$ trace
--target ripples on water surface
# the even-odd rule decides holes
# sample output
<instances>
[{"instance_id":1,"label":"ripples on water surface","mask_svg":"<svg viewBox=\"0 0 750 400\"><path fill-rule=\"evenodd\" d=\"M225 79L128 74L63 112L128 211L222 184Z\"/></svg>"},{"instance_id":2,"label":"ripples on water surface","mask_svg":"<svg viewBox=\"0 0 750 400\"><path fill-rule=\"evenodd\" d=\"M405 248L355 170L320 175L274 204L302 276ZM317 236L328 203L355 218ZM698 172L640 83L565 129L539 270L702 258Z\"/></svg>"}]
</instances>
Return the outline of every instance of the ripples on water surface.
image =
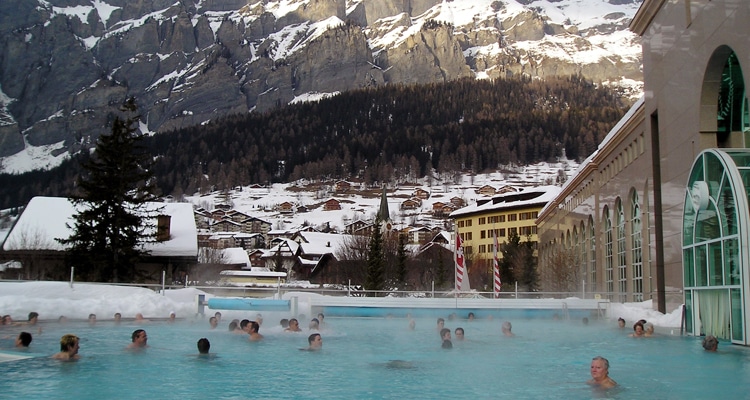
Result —
<instances>
[{"instance_id":1,"label":"ripples on water surface","mask_svg":"<svg viewBox=\"0 0 750 400\"><path fill-rule=\"evenodd\" d=\"M454 349L443 350L433 318L418 319L415 331L408 331L408 321L401 318L326 318L327 324L323 332L324 349L320 352L298 351L307 345L308 331L298 334L281 332L277 322L267 315L261 330L266 339L257 343L248 342L244 335L230 335L225 329L228 321L223 321L221 330L209 330L206 321L175 323L153 322L143 325L100 323L94 327L83 324L45 324L43 334L35 334L31 350L40 357L0 364L0 398L47 399L70 398L83 399L186 398L267 399L290 398L404 399L467 398L552 399L618 398L627 399L746 398L750 380L750 349L721 342L719 354L704 353L699 339L662 334L654 338L636 339L627 337L628 331L616 329L615 322L582 324L578 321L511 320L516 337L507 339L499 334L502 320L446 321L447 328L464 327L467 341L454 341ZM602 394L587 387L590 359L598 354L610 359L610 375L621 384L619 388ZM81 361L66 363L47 358L59 349L59 337L66 332L81 336ZM123 351L134 329L147 329L150 348L140 354ZM196 357L196 340L207 337L216 356L209 359ZM14 328L0 330L1 347L13 346L9 337L18 331Z\"/></svg>"}]
</instances>

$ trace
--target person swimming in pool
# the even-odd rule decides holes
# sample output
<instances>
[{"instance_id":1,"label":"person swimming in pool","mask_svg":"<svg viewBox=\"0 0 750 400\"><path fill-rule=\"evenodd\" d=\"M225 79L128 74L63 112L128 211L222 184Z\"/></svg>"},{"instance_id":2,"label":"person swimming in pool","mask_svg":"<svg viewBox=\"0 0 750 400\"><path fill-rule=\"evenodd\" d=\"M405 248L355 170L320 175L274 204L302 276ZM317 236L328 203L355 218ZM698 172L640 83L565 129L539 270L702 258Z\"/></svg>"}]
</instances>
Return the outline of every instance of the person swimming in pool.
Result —
<instances>
[{"instance_id":1,"label":"person swimming in pool","mask_svg":"<svg viewBox=\"0 0 750 400\"><path fill-rule=\"evenodd\" d=\"M127 349L134 350L140 350L144 349L148 347L147 340L148 342L148 337L146 331L142 329L137 329L132 333L131 338L132 342L127 347Z\"/></svg>"},{"instance_id":2,"label":"person swimming in pool","mask_svg":"<svg viewBox=\"0 0 750 400\"><path fill-rule=\"evenodd\" d=\"M464 339L464 329L461 327L457 327L454 332L456 340L461 341L465 340Z\"/></svg>"},{"instance_id":3,"label":"person swimming in pool","mask_svg":"<svg viewBox=\"0 0 750 400\"><path fill-rule=\"evenodd\" d=\"M260 325L255 321L251 321L248 325L248 329L249 339L251 341L259 341L261 340L265 337L258 332L260 327Z\"/></svg>"},{"instance_id":4,"label":"person swimming in pool","mask_svg":"<svg viewBox=\"0 0 750 400\"><path fill-rule=\"evenodd\" d=\"M508 321L504 321L501 326L501 330L504 336L509 337L511 337L516 336L512 332L512 326L510 322Z\"/></svg>"},{"instance_id":5,"label":"person swimming in pool","mask_svg":"<svg viewBox=\"0 0 750 400\"><path fill-rule=\"evenodd\" d=\"M61 348L60 352L52 356L53 360L54 359L65 361L69 361L78 360L80 357L78 353L79 349L79 338L76 336L71 334L67 334L62 336L60 342Z\"/></svg>"},{"instance_id":6,"label":"person swimming in pool","mask_svg":"<svg viewBox=\"0 0 750 400\"><path fill-rule=\"evenodd\" d=\"M308 347L300 350L311 351L318 351L322 349L323 344L321 335L318 333L314 333L308 336Z\"/></svg>"},{"instance_id":7,"label":"person swimming in pool","mask_svg":"<svg viewBox=\"0 0 750 400\"><path fill-rule=\"evenodd\" d=\"M590 373L593 378L586 382L591 386L604 389L608 389L617 386L617 382L608 376L609 364L608 359L598 356L593 358L590 367Z\"/></svg>"},{"instance_id":8,"label":"person swimming in pool","mask_svg":"<svg viewBox=\"0 0 750 400\"><path fill-rule=\"evenodd\" d=\"M632 337L636 337L640 338L645 336L644 325L644 324L639 321L634 324L633 329L634 333L633 333L628 336Z\"/></svg>"},{"instance_id":9,"label":"person swimming in pool","mask_svg":"<svg viewBox=\"0 0 750 400\"><path fill-rule=\"evenodd\" d=\"M20 332L18 336L15 341L15 347L19 349L28 349L29 346L33 339L31 333L27 332L23 331L25 332Z\"/></svg>"},{"instance_id":10,"label":"person swimming in pool","mask_svg":"<svg viewBox=\"0 0 750 400\"><path fill-rule=\"evenodd\" d=\"M206 338L202 338L197 341L197 346L199 353L199 355L209 355L210 345L210 341Z\"/></svg>"},{"instance_id":11,"label":"person swimming in pool","mask_svg":"<svg viewBox=\"0 0 750 400\"><path fill-rule=\"evenodd\" d=\"M287 328L286 327L285 332L301 332L301 328L300 330L298 319L293 318L289 320L289 324Z\"/></svg>"}]
</instances>

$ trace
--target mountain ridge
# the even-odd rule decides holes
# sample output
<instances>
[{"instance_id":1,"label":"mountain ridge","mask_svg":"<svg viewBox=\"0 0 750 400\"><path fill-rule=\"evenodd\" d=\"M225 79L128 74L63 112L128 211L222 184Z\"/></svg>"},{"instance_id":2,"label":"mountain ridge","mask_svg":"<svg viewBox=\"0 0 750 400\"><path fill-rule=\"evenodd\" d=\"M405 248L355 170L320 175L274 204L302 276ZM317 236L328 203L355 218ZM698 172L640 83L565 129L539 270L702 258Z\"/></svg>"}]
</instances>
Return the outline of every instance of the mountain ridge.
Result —
<instances>
[{"instance_id":1,"label":"mountain ridge","mask_svg":"<svg viewBox=\"0 0 750 400\"><path fill-rule=\"evenodd\" d=\"M419 0L266 0L175 2L159 0L24 0L12 4L0 3L0 30L3 44L0 55L0 154L3 172L24 172L10 156L32 151L39 154L36 167L54 166L68 155L92 147L123 98L134 95L144 116L142 132L159 132L204 123L223 115L268 110L311 96L395 83L431 83L463 78L494 79L520 75L543 78L548 76L580 74L591 80L638 92L640 88L640 47L637 36L626 29L640 2L616 0L563 1Z\"/></svg>"}]
</instances>

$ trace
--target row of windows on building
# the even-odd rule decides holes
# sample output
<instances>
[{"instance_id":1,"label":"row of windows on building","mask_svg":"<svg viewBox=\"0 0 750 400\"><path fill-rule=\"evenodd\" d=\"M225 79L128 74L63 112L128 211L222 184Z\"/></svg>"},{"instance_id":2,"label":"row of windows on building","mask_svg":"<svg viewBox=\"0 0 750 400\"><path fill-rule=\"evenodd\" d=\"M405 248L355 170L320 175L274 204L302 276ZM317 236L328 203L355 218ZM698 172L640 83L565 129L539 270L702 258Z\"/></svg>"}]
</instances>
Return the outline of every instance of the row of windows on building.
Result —
<instances>
[{"instance_id":1,"label":"row of windows on building","mask_svg":"<svg viewBox=\"0 0 750 400\"><path fill-rule=\"evenodd\" d=\"M610 298L617 297L618 302L628 301L627 294L632 293L632 301L643 301L644 277L643 270L644 260L642 212L637 192L631 188L629 212L626 218L624 202L618 197L612 213L608 205L604 207L602 215L603 244L604 280L604 290ZM555 249L560 247L572 251L591 291L597 291L596 230L593 217L589 216L587 222L581 221L579 226L573 226L572 235L570 230L560 238L560 243L553 244L554 248L544 252L542 256L547 259L541 261L548 265L552 260ZM630 252L630 260L627 259Z\"/></svg>"},{"instance_id":2,"label":"row of windows on building","mask_svg":"<svg viewBox=\"0 0 750 400\"><path fill-rule=\"evenodd\" d=\"M532 212L513 213L504 215L500 215L487 217L481 217L477 219L478 225L492 224L497 223L502 223L506 222L506 217L508 222L528 220L535 220L538 216L538 211L530 211ZM473 220L470 219L458 221L458 228L471 227L473 223Z\"/></svg>"},{"instance_id":3,"label":"row of windows on building","mask_svg":"<svg viewBox=\"0 0 750 400\"><path fill-rule=\"evenodd\" d=\"M503 237L510 236L517 235L523 237L537 233L537 225L532 225L528 226L505 228L500 228L480 231L480 239L486 239L496 237ZM463 241L469 241L473 240L473 232L459 233Z\"/></svg>"}]
</instances>

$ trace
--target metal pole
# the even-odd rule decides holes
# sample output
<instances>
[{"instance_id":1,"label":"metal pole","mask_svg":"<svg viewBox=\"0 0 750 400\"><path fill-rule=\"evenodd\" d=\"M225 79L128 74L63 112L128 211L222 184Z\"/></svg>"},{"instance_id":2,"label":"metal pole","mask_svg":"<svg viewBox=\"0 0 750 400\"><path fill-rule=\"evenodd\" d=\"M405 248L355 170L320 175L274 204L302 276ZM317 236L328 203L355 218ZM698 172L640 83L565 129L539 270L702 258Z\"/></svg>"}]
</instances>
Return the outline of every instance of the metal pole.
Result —
<instances>
[{"instance_id":1,"label":"metal pole","mask_svg":"<svg viewBox=\"0 0 750 400\"><path fill-rule=\"evenodd\" d=\"M515 298L518 299L518 284L516 280L515 285Z\"/></svg>"},{"instance_id":2,"label":"metal pole","mask_svg":"<svg viewBox=\"0 0 750 400\"><path fill-rule=\"evenodd\" d=\"M431 297L434 298L435 296L435 284L433 280L432 282Z\"/></svg>"},{"instance_id":3,"label":"metal pole","mask_svg":"<svg viewBox=\"0 0 750 400\"><path fill-rule=\"evenodd\" d=\"M70 280L70 282L69 285L71 289L73 287L74 275L74 267L71 267Z\"/></svg>"},{"instance_id":4,"label":"metal pole","mask_svg":"<svg viewBox=\"0 0 750 400\"><path fill-rule=\"evenodd\" d=\"M166 295L165 294L165 286L166 272L164 269L162 272L162 296Z\"/></svg>"},{"instance_id":5,"label":"metal pole","mask_svg":"<svg viewBox=\"0 0 750 400\"><path fill-rule=\"evenodd\" d=\"M281 300L281 296L280 292L281 286L280 277L277 277L277 299Z\"/></svg>"},{"instance_id":6,"label":"metal pole","mask_svg":"<svg viewBox=\"0 0 750 400\"><path fill-rule=\"evenodd\" d=\"M347 297L351 297L351 279L348 280L347 293Z\"/></svg>"},{"instance_id":7,"label":"metal pole","mask_svg":"<svg viewBox=\"0 0 750 400\"><path fill-rule=\"evenodd\" d=\"M189 275L186 275L185 278L185 288L189 287L188 286L189 279Z\"/></svg>"},{"instance_id":8,"label":"metal pole","mask_svg":"<svg viewBox=\"0 0 750 400\"><path fill-rule=\"evenodd\" d=\"M585 287L586 283L585 279L583 280L582 281L582 299L583 299L587 298L585 296Z\"/></svg>"}]
</instances>

